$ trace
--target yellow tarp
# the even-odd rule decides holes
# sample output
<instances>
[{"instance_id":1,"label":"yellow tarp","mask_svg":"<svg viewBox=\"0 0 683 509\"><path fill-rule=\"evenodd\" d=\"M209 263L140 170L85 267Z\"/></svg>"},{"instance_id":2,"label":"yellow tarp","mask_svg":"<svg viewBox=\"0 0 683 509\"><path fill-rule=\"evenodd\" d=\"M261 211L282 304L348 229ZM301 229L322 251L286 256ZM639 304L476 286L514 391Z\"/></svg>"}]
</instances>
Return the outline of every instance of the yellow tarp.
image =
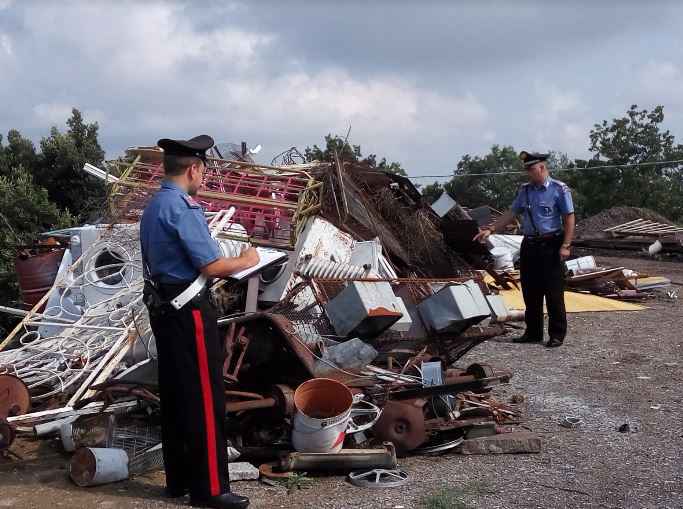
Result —
<instances>
[{"instance_id":1,"label":"yellow tarp","mask_svg":"<svg viewBox=\"0 0 683 509\"><path fill-rule=\"evenodd\" d=\"M614 311L635 311L647 309L645 306L602 297L593 295L567 291L565 294L565 305L567 313ZM524 310L525 308L521 290L512 289L510 290L501 290L500 294L509 310ZM487 275L484 280L489 284L494 283L493 278Z\"/></svg>"},{"instance_id":2,"label":"yellow tarp","mask_svg":"<svg viewBox=\"0 0 683 509\"><path fill-rule=\"evenodd\" d=\"M572 292L565 292L565 305L567 313L614 311L635 311L647 309L645 306L635 304L588 294ZM516 290L503 290L499 292L503 299L508 309L519 310L524 310L525 306L523 300L521 290Z\"/></svg>"}]
</instances>

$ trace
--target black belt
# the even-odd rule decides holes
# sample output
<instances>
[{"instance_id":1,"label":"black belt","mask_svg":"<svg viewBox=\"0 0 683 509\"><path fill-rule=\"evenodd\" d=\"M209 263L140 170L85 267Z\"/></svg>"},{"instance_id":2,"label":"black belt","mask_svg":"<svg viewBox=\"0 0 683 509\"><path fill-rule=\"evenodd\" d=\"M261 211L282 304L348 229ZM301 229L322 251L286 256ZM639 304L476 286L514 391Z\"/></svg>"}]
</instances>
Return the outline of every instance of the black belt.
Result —
<instances>
[{"instance_id":1,"label":"black belt","mask_svg":"<svg viewBox=\"0 0 683 509\"><path fill-rule=\"evenodd\" d=\"M563 230L557 230L557 231L539 235L528 236L524 236L524 239L530 242L539 242L544 241L553 240L563 235Z\"/></svg>"},{"instance_id":2,"label":"black belt","mask_svg":"<svg viewBox=\"0 0 683 509\"><path fill-rule=\"evenodd\" d=\"M145 280L143 295L143 300L148 307L156 309L165 308L171 308L170 302L179 295L192 284L192 281L186 281L175 283L162 283L153 278ZM204 289L192 300L197 303L211 294L208 290L210 285L207 284Z\"/></svg>"}]
</instances>

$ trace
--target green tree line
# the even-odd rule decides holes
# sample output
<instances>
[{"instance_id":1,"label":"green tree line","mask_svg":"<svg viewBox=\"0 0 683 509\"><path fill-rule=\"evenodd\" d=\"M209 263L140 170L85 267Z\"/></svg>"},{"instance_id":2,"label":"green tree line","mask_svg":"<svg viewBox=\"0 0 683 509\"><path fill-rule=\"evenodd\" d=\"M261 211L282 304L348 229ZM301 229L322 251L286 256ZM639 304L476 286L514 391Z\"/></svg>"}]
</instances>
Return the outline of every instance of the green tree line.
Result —
<instances>
[{"instance_id":1,"label":"green tree line","mask_svg":"<svg viewBox=\"0 0 683 509\"><path fill-rule=\"evenodd\" d=\"M0 138L0 305L18 306L20 300L14 267L17 251L36 242L40 233L51 229L96 221L107 193L101 181L80 171L85 162L101 167L105 154L98 141L99 127L96 122L88 123L77 109L73 109L63 132L54 126L37 146L14 128ZM664 109L659 105L650 112L633 105L623 117L595 124L589 134L588 147L591 157L587 160L572 160L565 154L554 152L550 160L550 168L581 168L582 171L558 172L556 176L571 186L579 216L591 215L612 206L625 205L650 208L674 220L683 220L683 180L680 163L632 168L609 169L604 166L683 160L683 147L664 126ZM434 183L420 189L426 199L432 203L445 190L463 205L473 207L486 204L502 210L510 205L518 187L525 179L524 174L497 174L501 172L522 171L517 150L510 146L494 145L488 153L481 155L465 154L458 163L452 178L444 184ZM373 154L363 156L360 145L353 145L340 136L326 135L323 144L306 148L304 155L307 161L320 160L333 161L335 152L344 160L365 163L371 167L407 175L399 162L390 162ZM8 317L0 313L0 329L8 324Z\"/></svg>"},{"instance_id":2,"label":"green tree line","mask_svg":"<svg viewBox=\"0 0 683 509\"><path fill-rule=\"evenodd\" d=\"M660 105L649 111L633 104L623 117L595 124L589 133L588 150L591 156L588 160L571 160L567 154L552 152L549 162L550 169L574 169L574 171L557 171L554 176L571 186L577 214L582 218L616 206L629 206L649 208L673 220L683 220L683 163L636 166L645 163L683 160L683 145L676 143L674 135L663 128L664 110ZM480 155L464 155L459 161L451 179L445 183L435 182L422 188L422 192L429 203L434 202L445 190L463 206L474 207L487 204L502 211L509 207L520 184L526 181L517 150L511 146L494 145L488 154ZM621 168L604 168L615 165L635 165ZM523 174L498 174L518 171Z\"/></svg>"},{"instance_id":3,"label":"green tree line","mask_svg":"<svg viewBox=\"0 0 683 509\"><path fill-rule=\"evenodd\" d=\"M85 123L81 113L74 108L63 133L54 126L48 136L41 138L39 151L30 139L25 137L16 129L9 130L5 140L0 134L0 305L17 307L21 304L14 264L18 251L35 244L42 232L94 220L106 194L105 187L101 181L86 174L81 170L85 162L100 166L104 159L104 153L98 141L98 123ZM0 312L0 333L15 321Z\"/></svg>"}]
</instances>

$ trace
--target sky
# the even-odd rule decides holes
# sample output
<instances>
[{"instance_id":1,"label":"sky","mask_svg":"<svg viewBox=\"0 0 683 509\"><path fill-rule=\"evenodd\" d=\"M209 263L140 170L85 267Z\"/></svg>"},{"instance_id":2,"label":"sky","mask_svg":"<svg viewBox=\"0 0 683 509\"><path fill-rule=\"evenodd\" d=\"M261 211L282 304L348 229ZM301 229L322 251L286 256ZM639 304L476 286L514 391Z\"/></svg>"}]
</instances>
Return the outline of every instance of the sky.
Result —
<instances>
[{"instance_id":1,"label":"sky","mask_svg":"<svg viewBox=\"0 0 683 509\"><path fill-rule=\"evenodd\" d=\"M283 149L321 144L326 133L345 135L351 127L349 140L363 151L401 163L410 176L450 174L464 154L484 155L494 143L534 151L561 151L573 158L587 157L589 129L596 123L623 115L633 103L647 109L663 104L666 127L683 142L683 3L674 1L446 1L261 1L237 2L198 0L193 2L63 1L0 0L0 134L14 128L38 143L53 125L63 129L73 107L100 125L100 142L111 159L131 145L152 145L161 137L188 138L206 132L219 142L247 142L250 146L263 145L256 159L266 164Z\"/></svg>"}]
</instances>

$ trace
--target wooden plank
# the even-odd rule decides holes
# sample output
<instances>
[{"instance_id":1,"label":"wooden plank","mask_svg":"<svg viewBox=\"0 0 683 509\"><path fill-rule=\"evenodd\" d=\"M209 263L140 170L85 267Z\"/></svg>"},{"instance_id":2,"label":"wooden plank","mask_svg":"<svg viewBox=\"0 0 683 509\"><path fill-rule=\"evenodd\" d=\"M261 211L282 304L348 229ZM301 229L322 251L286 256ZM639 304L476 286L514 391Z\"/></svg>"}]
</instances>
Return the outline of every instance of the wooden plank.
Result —
<instances>
[{"instance_id":1,"label":"wooden plank","mask_svg":"<svg viewBox=\"0 0 683 509\"><path fill-rule=\"evenodd\" d=\"M615 230L613 231L618 231L622 232L629 231L627 232L638 231L649 231L660 230L679 229L681 228L676 226L670 225L666 225L658 223L654 223L652 224L648 224L640 226L631 227Z\"/></svg>"},{"instance_id":2,"label":"wooden plank","mask_svg":"<svg viewBox=\"0 0 683 509\"><path fill-rule=\"evenodd\" d=\"M643 219L638 219L622 224L621 224L610 227L603 230L605 232L612 231L612 230L631 225L644 221Z\"/></svg>"},{"instance_id":3,"label":"wooden plank","mask_svg":"<svg viewBox=\"0 0 683 509\"><path fill-rule=\"evenodd\" d=\"M40 309L47 300L56 287L57 286L53 286L38 302L28 313L21 322L16 325L16 326L9 334L0 344L0 352L13 340L15 336L36 313L37 315L37 310Z\"/></svg>"},{"instance_id":4,"label":"wooden plank","mask_svg":"<svg viewBox=\"0 0 683 509\"><path fill-rule=\"evenodd\" d=\"M110 360L116 356L117 357L126 341L130 339L131 333L130 329L133 324L129 324L125 333L121 335L114 345L106 353L100 360L98 364L92 368L94 369L73 395L67 404L67 406L72 406L80 399L83 394L92 384L95 379L99 376L103 369L113 370L114 366L113 363L110 368Z\"/></svg>"},{"instance_id":5,"label":"wooden plank","mask_svg":"<svg viewBox=\"0 0 683 509\"><path fill-rule=\"evenodd\" d=\"M227 202L233 202L249 204L256 204L266 206L270 206L278 208L296 209L298 204L280 200L276 200L264 198L257 198L250 196L243 196L232 194L207 191L198 191L197 196L207 198L219 200ZM159 189L159 185L144 183L146 182L137 182L126 179L120 181L117 185L124 187L142 188L151 190L155 190Z\"/></svg>"}]
</instances>

